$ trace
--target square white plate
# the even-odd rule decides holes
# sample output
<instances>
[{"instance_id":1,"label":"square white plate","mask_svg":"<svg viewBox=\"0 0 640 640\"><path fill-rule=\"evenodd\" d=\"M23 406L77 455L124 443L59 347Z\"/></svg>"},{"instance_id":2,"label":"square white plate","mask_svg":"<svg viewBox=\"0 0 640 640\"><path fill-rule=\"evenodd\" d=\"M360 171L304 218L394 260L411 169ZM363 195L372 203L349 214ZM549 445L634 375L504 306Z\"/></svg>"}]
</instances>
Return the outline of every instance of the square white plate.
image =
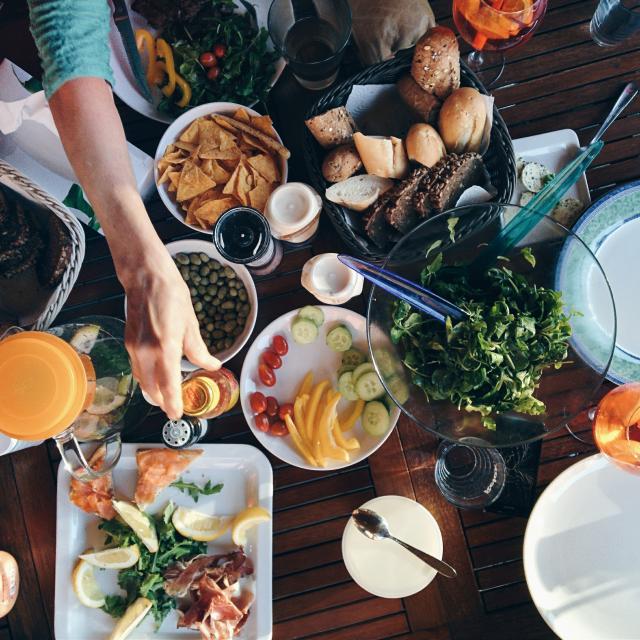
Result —
<instances>
[{"instance_id":1,"label":"square white plate","mask_svg":"<svg viewBox=\"0 0 640 640\"><path fill-rule=\"evenodd\" d=\"M214 483L223 482L224 486L219 495L201 496L196 504L191 497L171 487L165 489L147 511L154 514L164 509L169 500L179 505L216 515L232 515L249 506L259 505L272 513L273 491L272 468L266 457L256 448L248 445L195 445L205 451L181 476L186 481L202 484L210 479ZM106 640L116 621L99 609L89 609L80 604L70 584L71 574L80 553L93 546L100 548L104 545L104 533L98 529L99 519L78 509L68 499L70 476L60 464L58 475L57 500L55 612L55 640ZM247 623L239 635L238 640L269 640L272 636L272 521L250 530L245 551L254 563L254 583L245 585L254 590L255 598ZM121 458L113 474L115 495L131 501L137 478L136 450L163 447L156 444L124 444ZM196 631L176 628L177 613L171 612L156 634L151 615L129 636L129 640L151 639L166 640L198 639L201 635ZM122 593L116 582L117 572L96 570L96 576L105 593ZM208 545L208 553L220 553L234 548L229 533Z\"/></svg>"}]
</instances>

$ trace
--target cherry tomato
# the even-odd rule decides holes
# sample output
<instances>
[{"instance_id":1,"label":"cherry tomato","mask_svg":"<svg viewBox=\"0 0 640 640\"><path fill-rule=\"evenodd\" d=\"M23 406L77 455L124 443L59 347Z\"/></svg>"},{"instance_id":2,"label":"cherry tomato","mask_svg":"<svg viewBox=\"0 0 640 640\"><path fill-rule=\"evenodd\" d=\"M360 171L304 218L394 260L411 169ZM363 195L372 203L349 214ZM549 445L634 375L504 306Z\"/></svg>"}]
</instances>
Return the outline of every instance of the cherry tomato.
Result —
<instances>
[{"instance_id":1,"label":"cherry tomato","mask_svg":"<svg viewBox=\"0 0 640 640\"><path fill-rule=\"evenodd\" d=\"M255 418L255 425L258 430L262 432L268 432L270 428L269 417L264 413L259 413Z\"/></svg>"},{"instance_id":2,"label":"cherry tomato","mask_svg":"<svg viewBox=\"0 0 640 640\"><path fill-rule=\"evenodd\" d=\"M266 386L271 387L275 385L276 379L275 375L272 369L266 363L261 363L258 367L258 375L262 383Z\"/></svg>"},{"instance_id":3,"label":"cherry tomato","mask_svg":"<svg viewBox=\"0 0 640 640\"><path fill-rule=\"evenodd\" d=\"M293 414L294 408L292 403L285 403L280 406L278 414L279 418L284 422L286 414L293 418Z\"/></svg>"},{"instance_id":4,"label":"cherry tomato","mask_svg":"<svg viewBox=\"0 0 640 640\"><path fill-rule=\"evenodd\" d=\"M262 353L262 361L273 369L279 369L282 365L282 359L278 354L271 350L267 350Z\"/></svg>"},{"instance_id":5,"label":"cherry tomato","mask_svg":"<svg viewBox=\"0 0 640 640\"><path fill-rule=\"evenodd\" d=\"M281 356L286 355L288 351L288 344L285 338L280 335L275 335L272 341L272 348L275 353Z\"/></svg>"},{"instance_id":6,"label":"cherry tomato","mask_svg":"<svg viewBox=\"0 0 640 640\"><path fill-rule=\"evenodd\" d=\"M270 427L270 431L271 435L278 436L286 436L289 432L287 427L284 423L280 421L275 421Z\"/></svg>"},{"instance_id":7,"label":"cherry tomato","mask_svg":"<svg viewBox=\"0 0 640 640\"><path fill-rule=\"evenodd\" d=\"M273 417L277 415L280 407L276 398L272 396L268 396L266 399L266 403L267 407L266 411L267 415Z\"/></svg>"},{"instance_id":8,"label":"cherry tomato","mask_svg":"<svg viewBox=\"0 0 640 640\"><path fill-rule=\"evenodd\" d=\"M217 65L217 59L213 52L205 52L200 55L199 60L203 67L208 68L213 67Z\"/></svg>"},{"instance_id":9,"label":"cherry tomato","mask_svg":"<svg viewBox=\"0 0 640 640\"><path fill-rule=\"evenodd\" d=\"M264 413L267 407L267 403L264 395L260 392L254 392L250 397L250 404L252 411L256 414Z\"/></svg>"},{"instance_id":10,"label":"cherry tomato","mask_svg":"<svg viewBox=\"0 0 640 640\"><path fill-rule=\"evenodd\" d=\"M216 57L218 58L222 58L226 55L227 49L226 45L221 43L219 43L214 46L213 51Z\"/></svg>"},{"instance_id":11,"label":"cherry tomato","mask_svg":"<svg viewBox=\"0 0 640 640\"><path fill-rule=\"evenodd\" d=\"M207 74L207 78L210 80L216 80L220 73L220 69L216 66L212 66L208 71Z\"/></svg>"}]
</instances>

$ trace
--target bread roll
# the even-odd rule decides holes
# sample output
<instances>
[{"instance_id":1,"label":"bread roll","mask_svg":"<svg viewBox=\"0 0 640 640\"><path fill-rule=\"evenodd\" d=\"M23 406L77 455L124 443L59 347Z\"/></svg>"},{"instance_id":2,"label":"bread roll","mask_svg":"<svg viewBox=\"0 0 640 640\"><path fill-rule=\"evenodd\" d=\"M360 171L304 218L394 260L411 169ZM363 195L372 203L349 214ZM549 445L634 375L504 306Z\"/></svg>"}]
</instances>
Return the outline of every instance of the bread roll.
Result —
<instances>
[{"instance_id":1,"label":"bread roll","mask_svg":"<svg viewBox=\"0 0 640 640\"><path fill-rule=\"evenodd\" d=\"M314 137L323 148L330 149L342 144L351 142L353 134L356 130L356 126L351 116L345 107L337 107L324 113L305 120L305 124Z\"/></svg>"},{"instance_id":2,"label":"bread roll","mask_svg":"<svg viewBox=\"0 0 640 640\"><path fill-rule=\"evenodd\" d=\"M467 152L478 152L481 148L483 140L487 118L485 101L477 90L469 87L462 87L453 92L442 105L439 116L438 126L441 137L448 152L459 154Z\"/></svg>"},{"instance_id":3,"label":"bread roll","mask_svg":"<svg viewBox=\"0 0 640 640\"><path fill-rule=\"evenodd\" d=\"M423 123L419 123L412 126L409 130L405 141L408 158L421 164L427 167L432 167L447 153L443 142L439 134L432 126Z\"/></svg>"},{"instance_id":4,"label":"bread roll","mask_svg":"<svg viewBox=\"0 0 640 640\"><path fill-rule=\"evenodd\" d=\"M402 140L394 137L366 136L358 132L352 137L367 173L386 178L402 178L408 173L409 164Z\"/></svg>"},{"instance_id":5,"label":"bread roll","mask_svg":"<svg viewBox=\"0 0 640 640\"><path fill-rule=\"evenodd\" d=\"M435 123L437 119L437 115L441 105L441 101L434 95L423 90L416 82L409 73L400 79L396 85L398 92L403 100L420 118L426 122Z\"/></svg>"},{"instance_id":6,"label":"bread roll","mask_svg":"<svg viewBox=\"0 0 640 640\"><path fill-rule=\"evenodd\" d=\"M325 179L329 182L339 182L345 180L362 168L363 164L354 144L341 145L331 150L325 157L322 166L322 173Z\"/></svg>"},{"instance_id":7,"label":"bread roll","mask_svg":"<svg viewBox=\"0 0 640 640\"><path fill-rule=\"evenodd\" d=\"M437 25L425 33L416 44L411 69L411 75L420 87L427 92L434 94L439 98L443 99L460 86L460 60L458 44L455 34L450 29Z\"/></svg>"},{"instance_id":8,"label":"bread roll","mask_svg":"<svg viewBox=\"0 0 640 640\"><path fill-rule=\"evenodd\" d=\"M328 200L356 211L363 211L375 202L380 195L384 193L393 186L394 182L390 179L380 177L371 175L360 175L349 178L344 181L333 185L326 190L325 195Z\"/></svg>"}]
</instances>

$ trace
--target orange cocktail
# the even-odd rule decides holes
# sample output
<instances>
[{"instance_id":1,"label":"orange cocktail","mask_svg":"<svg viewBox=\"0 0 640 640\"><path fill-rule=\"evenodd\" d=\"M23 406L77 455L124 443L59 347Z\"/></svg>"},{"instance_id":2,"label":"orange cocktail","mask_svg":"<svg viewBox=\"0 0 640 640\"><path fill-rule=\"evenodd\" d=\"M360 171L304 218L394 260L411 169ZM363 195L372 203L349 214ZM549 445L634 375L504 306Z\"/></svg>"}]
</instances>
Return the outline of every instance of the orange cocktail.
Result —
<instances>
[{"instance_id":1,"label":"orange cocktail","mask_svg":"<svg viewBox=\"0 0 640 640\"><path fill-rule=\"evenodd\" d=\"M546 10L547 0L453 0L453 15L456 26L462 38L466 41L477 51L501 51L518 45L526 41L532 34L540 22Z\"/></svg>"}]
</instances>

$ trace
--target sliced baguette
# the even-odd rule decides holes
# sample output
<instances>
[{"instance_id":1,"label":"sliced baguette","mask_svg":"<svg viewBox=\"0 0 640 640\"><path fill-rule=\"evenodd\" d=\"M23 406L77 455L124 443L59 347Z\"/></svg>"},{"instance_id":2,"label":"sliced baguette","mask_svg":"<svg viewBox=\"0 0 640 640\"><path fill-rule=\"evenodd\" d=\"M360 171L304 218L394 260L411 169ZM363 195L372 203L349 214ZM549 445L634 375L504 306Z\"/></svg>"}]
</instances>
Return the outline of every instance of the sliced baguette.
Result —
<instances>
[{"instance_id":1,"label":"sliced baguette","mask_svg":"<svg viewBox=\"0 0 640 640\"><path fill-rule=\"evenodd\" d=\"M346 207L355 211L362 211L370 206L384 193L393 186L394 182L390 179L371 175L361 175L351 177L328 188L325 193L326 198L332 202Z\"/></svg>"}]
</instances>

